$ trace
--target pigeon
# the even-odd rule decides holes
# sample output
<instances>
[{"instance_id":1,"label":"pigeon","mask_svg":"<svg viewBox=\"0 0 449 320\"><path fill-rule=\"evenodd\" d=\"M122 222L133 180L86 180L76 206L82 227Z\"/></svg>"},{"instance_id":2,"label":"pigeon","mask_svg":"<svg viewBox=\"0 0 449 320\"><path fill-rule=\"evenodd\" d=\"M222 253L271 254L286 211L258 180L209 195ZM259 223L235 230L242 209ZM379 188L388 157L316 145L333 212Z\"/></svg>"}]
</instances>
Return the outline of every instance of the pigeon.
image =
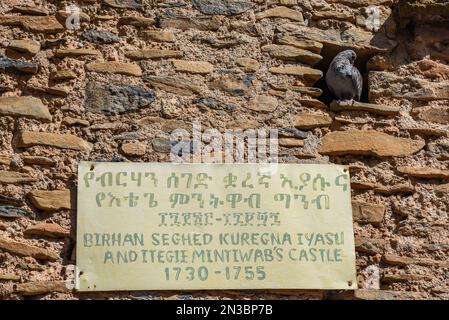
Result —
<instances>
[{"instance_id":1,"label":"pigeon","mask_svg":"<svg viewBox=\"0 0 449 320\"><path fill-rule=\"evenodd\" d=\"M338 102L348 103L352 104L355 100L360 101L362 91L363 79L358 69L353 64L357 57L356 53L352 50L345 50L336 55L330 65L326 75L326 83L331 92L338 98Z\"/></svg>"}]
</instances>

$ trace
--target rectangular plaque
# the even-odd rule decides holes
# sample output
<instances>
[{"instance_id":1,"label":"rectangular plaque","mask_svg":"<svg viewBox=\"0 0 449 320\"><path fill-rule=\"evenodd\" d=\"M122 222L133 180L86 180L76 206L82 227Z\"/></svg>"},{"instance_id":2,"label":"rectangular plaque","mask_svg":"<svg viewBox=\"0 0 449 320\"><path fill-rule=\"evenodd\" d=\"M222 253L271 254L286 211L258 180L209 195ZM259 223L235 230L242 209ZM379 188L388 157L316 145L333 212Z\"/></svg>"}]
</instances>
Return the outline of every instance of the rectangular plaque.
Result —
<instances>
[{"instance_id":1,"label":"rectangular plaque","mask_svg":"<svg viewBox=\"0 0 449 320\"><path fill-rule=\"evenodd\" d=\"M259 289L356 289L355 256L349 173L346 167L337 165L293 164L182 164L160 163L102 163L81 162L78 171L77 255L78 274L75 288L82 291L134 290Z\"/></svg>"}]
</instances>

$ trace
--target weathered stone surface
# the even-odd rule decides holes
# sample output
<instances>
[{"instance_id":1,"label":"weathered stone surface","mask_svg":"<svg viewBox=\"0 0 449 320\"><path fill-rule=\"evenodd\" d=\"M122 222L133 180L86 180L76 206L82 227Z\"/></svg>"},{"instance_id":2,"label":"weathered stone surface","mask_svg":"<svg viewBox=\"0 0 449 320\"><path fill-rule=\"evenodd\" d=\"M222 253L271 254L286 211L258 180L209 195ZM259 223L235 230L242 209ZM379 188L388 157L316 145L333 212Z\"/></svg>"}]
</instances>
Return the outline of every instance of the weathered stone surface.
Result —
<instances>
[{"instance_id":1,"label":"weathered stone surface","mask_svg":"<svg viewBox=\"0 0 449 320\"><path fill-rule=\"evenodd\" d=\"M415 190L414 186L410 183L405 183L401 184L397 184L389 186L389 185L386 186L378 184L375 184L373 188L374 192L388 196L393 194L402 193L413 193Z\"/></svg>"},{"instance_id":2,"label":"weathered stone surface","mask_svg":"<svg viewBox=\"0 0 449 320\"><path fill-rule=\"evenodd\" d=\"M439 243L435 244L427 244L423 245L423 248L432 252L439 251L449 251L449 243Z\"/></svg>"},{"instance_id":3,"label":"weathered stone surface","mask_svg":"<svg viewBox=\"0 0 449 320\"><path fill-rule=\"evenodd\" d=\"M214 17L211 18L206 16L207 17L201 16L197 17L169 16L161 16L159 22L159 26L164 29L169 28L174 28L183 30L194 29L205 31L216 31L220 28L221 24L219 20Z\"/></svg>"},{"instance_id":4,"label":"weathered stone surface","mask_svg":"<svg viewBox=\"0 0 449 320\"><path fill-rule=\"evenodd\" d=\"M251 110L261 112L270 112L275 111L278 105L278 103L277 98L266 95L259 95L249 101L249 103L245 104L245 107Z\"/></svg>"},{"instance_id":5,"label":"weathered stone surface","mask_svg":"<svg viewBox=\"0 0 449 320\"><path fill-rule=\"evenodd\" d=\"M431 52L431 56L434 58L440 59L444 61L449 62L449 48L444 49L446 50L437 51L433 51Z\"/></svg>"},{"instance_id":6,"label":"weathered stone surface","mask_svg":"<svg viewBox=\"0 0 449 320\"><path fill-rule=\"evenodd\" d=\"M77 78L77 76L73 71L69 70L60 70L58 71L52 72L50 75L50 79L54 81L59 81L72 80Z\"/></svg>"},{"instance_id":7,"label":"weathered stone surface","mask_svg":"<svg viewBox=\"0 0 449 320\"><path fill-rule=\"evenodd\" d=\"M390 56L385 54L379 54L369 59L366 66L368 71L393 71L394 69L395 68Z\"/></svg>"},{"instance_id":8,"label":"weathered stone surface","mask_svg":"<svg viewBox=\"0 0 449 320\"><path fill-rule=\"evenodd\" d=\"M190 80L184 79L177 77L164 77L152 76L148 76L143 79L150 84L153 88L169 92L175 94L184 95L186 96L196 94L200 94L202 89L199 85L195 83Z\"/></svg>"},{"instance_id":9,"label":"weathered stone surface","mask_svg":"<svg viewBox=\"0 0 449 320\"><path fill-rule=\"evenodd\" d=\"M62 293L66 293L70 292L66 285L66 280L59 280L57 281L44 281L28 282L19 284L15 287L15 291L25 296L35 296L50 293L57 292Z\"/></svg>"},{"instance_id":10,"label":"weathered stone surface","mask_svg":"<svg viewBox=\"0 0 449 320\"><path fill-rule=\"evenodd\" d=\"M111 32L107 31L101 31L93 29L89 29L91 30L87 30L82 33L82 37L86 40L93 43L100 44L109 44L116 43L120 42L120 37L117 35Z\"/></svg>"},{"instance_id":11,"label":"weathered stone surface","mask_svg":"<svg viewBox=\"0 0 449 320\"><path fill-rule=\"evenodd\" d=\"M374 183L359 181L355 181L351 180L351 189L354 190L371 190L375 188L376 184Z\"/></svg>"},{"instance_id":12,"label":"weathered stone surface","mask_svg":"<svg viewBox=\"0 0 449 320\"><path fill-rule=\"evenodd\" d=\"M137 123L138 125L143 127L155 125L159 124L161 128L162 131L166 132L170 132L176 129L180 129L191 130L192 128L192 124L184 121L183 120L173 119L166 119L159 117L155 116L157 117L148 116L150 117L145 117L138 120Z\"/></svg>"},{"instance_id":13,"label":"weathered stone surface","mask_svg":"<svg viewBox=\"0 0 449 320\"><path fill-rule=\"evenodd\" d=\"M259 62L257 60L250 58L245 58L244 57L236 59L236 63L244 72L248 72L251 73L256 72L259 70L260 66Z\"/></svg>"},{"instance_id":14,"label":"weathered stone surface","mask_svg":"<svg viewBox=\"0 0 449 320\"><path fill-rule=\"evenodd\" d=\"M154 138L152 141L152 145L154 150L158 152L165 153L170 153L172 148L173 144L169 139L165 138Z\"/></svg>"},{"instance_id":15,"label":"weathered stone surface","mask_svg":"<svg viewBox=\"0 0 449 320\"><path fill-rule=\"evenodd\" d=\"M407 219L400 221L397 228L397 233L404 236L425 237L433 236L436 234L445 232L449 228L449 224L439 223L433 223L425 220L419 221L415 220L412 216L421 216L424 210L414 209L416 210L400 207L395 207L394 212L403 218L407 218Z\"/></svg>"},{"instance_id":16,"label":"weathered stone surface","mask_svg":"<svg viewBox=\"0 0 449 320\"><path fill-rule=\"evenodd\" d=\"M104 0L103 3L111 7L121 9L141 9L142 7L142 0L119 0L121 1L113 0Z\"/></svg>"},{"instance_id":17,"label":"weathered stone surface","mask_svg":"<svg viewBox=\"0 0 449 320\"><path fill-rule=\"evenodd\" d=\"M33 217L34 215L33 213L27 210L23 209L13 206L2 206L4 205L0 206L0 217L5 218L10 218L29 217Z\"/></svg>"},{"instance_id":18,"label":"weathered stone surface","mask_svg":"<svg viewBox=\"0 0 449 320\"><path fill-rule=\"evenodd\" d=\"M431 292L435 294L449 294L449 288L448 286L440 285L442 286L438 285L431 289Z\"/></svg>"},{"instance_id":19,"label":"weathered stone surface","mask_svg":"<svg viewBox=\"0 0 449 320\"><path fill-rule=\"evenodd\" d=\"M113 139L119 141L135 141L141 139L142 136L140 132L139 134L139 131L132 131L130 132L126 132L114 136Z\"/></svg>"},{"instance_id":20,"label":"weathered stone surface","mask_svg":"<svg viewBox=\"0 0 449 320\"><path fill-rule=\"evenodd\" d=\"M28 174L10 171L2 171L4 170L0 171L0 184L22 184L29 183L37 181L37 179L29 176Z\"/></svg>"},{"instance_id":21,"label":"weathered stone surface","mask_svg":"<svg viewBox=\"0 0 449 320\"><path fill-rule=\"evenodd\" d=\"M296 10L286 7L282 6L278 6L256 14L256 19L258 20L266 18L286 18L291 20L300 22L304 22L304 19L302 13Z\"/></svg>"},{"instance_id":22,"label":"weathered stone surface","mask_svg":"<svg viewBox=\"0 0 449 320\"><path fill-rule=\"evenodd\" d=\"M61 24L64 25L66 24L67 19L71 16L71 12L67 12L66 10L58 10L56 13L56 17ZM90 23L91 21L90 17L87 13L80 10L79 15L79 22L82 23ZM73 20L70 21L74 22Z\"/></svg>"},{"instance_id":23,"label":"weathered stone surface","mask_svg":"<svg viewBox=\"0 0 449 320\"><path fill-rule=\"evenodd\" d=\"M234 96L245 96L248 92L250 88L251 84L251 80L245 79L241 79L235 76L231 75L225 75L209 83L210 88L215 89L219 89L230 94Z\"/></svg>"},{"instance_id":24,"label":"weathered stone surface","mask_svg":"<svg viewBox=\"0 0 449 320\"><path fill-rule=\"evenodd\" d=\"M15 197L8 196L0 194L0 205L4 205L18 207L23 206L25 203L22 197L19 198Z\"/></svg>"},{"instance_id":25,"label":"weathered stone surface","mask_svg":"<svg viewBox=\"0 0 449 320\"><path fill-rule=\"evenodd\" d=\"M383 220L386 209L384 205L373 204L361 201L352 201L352 205L353 215L354 221L358 222L362 224L370 223L374 225L379 225Z\"/></svg>"},{"instance_id":26,"label":"weathered stone surface","mask_svg":"<svg viewBox=\"0 0 449 320\"><path fill-rule=\"evenodd\" d=\"M141 68L137 64L131 63L120 62L112 61L102 62L90 63L86 65L86 70L91 72L119 74L131 76L141 76L142 72Z\"/></svg>"},{"instance_id":27,"label":"weathered stone surface","mask_svg":"<svg viewBox=\"0 0 449 320\"><path fill-rule=\"evenodd\" d=\"M449 160L449 140L440 140L442 141L437 141L428 143L427 147L428 151L427 154L432 157L437 159L443 161ZM449 134L449 130L444 130L443 128L444 134L445 137Z\"/></svg>"},{"instance_id":28,"label":"weathered stone surface","mask_svg":"<svg viewBox=\"0 0 449 320\"><path fill-rule=\"evenodd\" d=\"M74 135L68 134L61 134L45 132L41 132L21 131L18 136L18 147L30 147L38 145L48 146L57 148L66 149L70 149L80 151L90 151L92 148L91 144L84 140Z\"/></svg>"},{"instance_id":29,"label":"weathered stone surface","mask_svg":"<svg viewBox=\"0 0 449 320\"><path fill-rule=\"evenodd\" d=\"M125 131L130 129L130 127L129 125L122 122L116 121L115 122L111 122L101 123L94 124L89 127L90 130L97 131L106 130L121 131Z\"/></svg>"},{"instance_id":30,"label":"weathered stone surface","mask_svg":"<svg viewBox=\"0 0 449 320\"><path fill-rule=\"evenodd\" d=\"M7 252L21 256L27 256L35 258L41 260L47 260L54 261L58 259L58 255L54 252L38 247L24 243L15 241L4 237L0 235L0 250L7 251Z\"/></svg>"},{"instance_id":31,"label":"weathered stone surface","mask_svg":"<svg viewBox=\"0 0 449 320\"><path fill-rule=\"evenodd\" d=\"M169 31L161 30L148 30L141 32L142 36L152 41L159 42L175 42L176 38L173 32Z\"/></svg>"},{"instance_id":32,"label":"weathered stone surface","mask_svg":"<svg viewBox=\"0 0 449 320\"><path fill-rule=\"evenodd\" d=\"M65 125L72 126L80 126L87 127L90 125L89 121L82 119L75 118L69 117L64 117L62 121Z\"/></svg>"},{"instance_id":33,"label":"weathered stone surface","mask_svg":"<svg viewBox=\"0 0 449 320\"><path fill-rule=\"evenodd\" d=\"M400 256L392 254L385 254L383 258L383 261L388 264L392 265L405 266L412 264L426 266L434 266L447 267L449 266L449 262L447 261L438 261L427 258L414 258L402 256Z\"/></svg>"},{"instance_id":34,"label":"weathered stone surface","mask_svg":"<svg viewBox=\"0 0 449 320\"><path fill-rule=\"evenodd\" d=\"M53 238L60 238L69 237L70 235L70 231L64 228L57 224L53 223L39 223L32 226L27 227L24 232L25 235L41 236Z\"/></svg>"},{"instance_id":35,"label":"weathered stone surface","mask_svg":"<svg viewBox=\"0 0 449 320\"><path fill-rule=\"evenodd\" d=\"M449 108L447 107L436 107L429 106L425 107L415 108L412 112L417 115L418 118L427 122L442 124L449 124Z\"/></svg>"},{"instance_id":36,"label":"weathered stone surface","mask_svg":"<svg viewBox=\"0 0 449 320\"><path fill-rule=\"evenodd\" d=\"M292 35L279 34L275 36L275 42L279 44L292 46L310 51L315 53L318 54L320 53L323 47L322 43L313 40L297 37L293 35Z\"/></svg>"},{"instance_id":37,"label":"weathered stone surface","mask_svg":"<svg viewBox=\"0 0 449 320\"><path fill-rule=\"evenodd\" d=\"M433 278L427 275L411 274L407 274L401 273L403 274L385 274L382 278L382 282L385 283L408 282L411 281L428 281L432 279Z\"/></svg>"},{"instance_id":38,"label":"weathered stone surface","mask_svg":"<svg viewBox=\"0 0 449 320\"><path fill-rule=\"evenodd\" d=\"M183 52L181 51L175 50L153 49L145 49L143 50L129 51L125 53L125 56L130 59L134 60L155 59L177 58L181 58L183 56Z\"/></svg>"},{"instance_id":39,"label":"weathered stone surface","mask_svg":"<svg viewBox=\"0 0 449 320\"><path fill-rule=\"evenodd\" d=\"M192 0L192 4L194 8L200 11L201 13L211 15L221 15L232 16L240 14L256 6L252 2L229 0Z\"/></svg>"},{"instance_id":40,"label":"weathered stone surface","mask_svg":"<svg viewBox=\"0 0 449 320\"><path fill-rule=\"evenodd\" d=\"M38 67L36 64L32 63L8 58L0 54L0 71L5 72L21 72L25 73L36 74L38 71Z\"/></svg>"},{"instance_id":41,"label":"weathered stone surface","mask_svg":"<svg viewBox=\"0 0 449 320\"><path fill-rule=\"evenodd\" d=\"M291 61L296 61L306 63L312 65L314 65L321 61L323 57L317 54L303 49L288 45L281 45L271 44L262 47L262 51L268 52L273 58L277 58L282 60Z\"/></svg>"},{"instance_id":42,"label":"weathered stone surface","mask_svg":"<svg viewBox=\"0 0 449 320\"><path fill-rule=\"evenodd\" d=\"M0 115L18 117L24 117L36 119L44 121L51 121L52 117L47 107L43 104L41 100L37 98L29 96L25 96L21 97L0 97Z\"/></svg>"},{"instance_id":43,"label":"weathered stone surface","mask_svg":"<svg viewBox=\"0 0 449 320\"><path fill-rule=\"evenodd\" d=\"M412 134L416 134L426 136L446 137L447 137L449 133L447 130L441 129L431 128L423 127L419 127L417 128L404 128L404 129Z\"/></svg>"},{"instance_id":44,"label":"weathered stone surface","mask_svg":"<svg viewBox=\"0 0 449 320\"><path fill-rule=\"evenodd\" d=\"M429 79L436 80L449 80L449 66L443 63L437 62L430 59L425 58L421 60L415 63L415 64L419 69L420 73L424 76Z\"/></svg>"},{"instance_id":45,"label":"weathered stone surface","mask_svg":"<svg viewBox=\"0 0 449 320\"><path fill-rule=\"evenodd\" d=\"M417 292L401 291L379 290L371 289L359 289L354 291L354 298L361 300L415 300L424 299L425 295L421 293Z\"/></svg>"},{"instance_id":46,"label":"weathered stone surface","mask_svg":"<svg viewBox=\"0 0 449 320\"><path fill-rule=\"evenodd\" d=\"M339 52L346 49L352 49L358 52L359 57L367 57L377 53L388 52L397 46L397 42L388 38L387 36L381 33L374 34L370 32L358 29L349 29L342 31L338 29L327 29L325 30L313 27L308 27L291 24L278 25L278 30L282 33L292 33L296 37L312 40L322 43L325 48L334 56Z\"/></svg>"},{"instance_id":47,"label":"weathered stone surface","mask_svg":"<svg viewBox=\"0 0 449 320\"><path fill-rule=\"evenodd\" d=\"M445 17L449 17L449 2L442 0L399 0L398 13L401 18L410 17L416 17L426 15L439 15Z\"/></svg>"},{"instance_id":48,"label":"weathered stone surface","mask_svg":"<svg viewBox=\"0 0 449 320\"><path fill-rule=\"evenodd\" d=\"M444 100L449 99L449 81L442 81L434 82L412 76L399 76L389 72L377 71L371 71L368 78L369 88L369 100L373 101L378 98L392 97L393 98L425 101L438 100Z\"/></svg>"},{"instance_id":49,"label":"weathered stone surface","mask_svg":"<svg viewBox=\"0 0 449 320\"><path fill-rule=\"evenodd\" d=\"M374 6L384 5L389 6L393 3L393 0L328 0L325 2L332 3L339 3L344 4L351 7L365 7L373 5Z\"/></svg>"},{"instance_id":50,"label":"weathered stone surface","mask_svg":"<svg viewBox=\"0 0 449 320\"><path fill-rule=\"evenodd\" d=\"M96 15L95 18L97 21L109 21L114 19L114 16L112 15Z\"/></svg>"},{"instance_id":51,"label":"weathered stone surface","mask_svg":"<svg viewBox=\"0 0 449 320\"><path fill-rule=\"evenodd\" d=\"M440 196L445 196L443 195L449 194L449 183L445 183L447 184L438 185L434 187L435 193Z\"/></svg>"},{"instance_id":52,"label":"weathered stone surface","mask_svg":"<svg viewBox=\"0 0 449 320\"><path fill-rule=\"evenodd\" d=\"M292 91L297 92L313 97L318 97L322 95L322 90L318 88L312 87L293 86L290 86L286 89Z\"/></svg>"},{"instance_id":53,"label":"weathered stone surface","mask_svg":"<svg viewBox=\"0 0 449 320\"><path fill-rule=\"evenodd\" d=\"M293 138L279 138L278 141L279 145L283 147L292 147L290 148L299 147L303 147L304 145L304 140Z\"/></svg>"},{"instance_id":54,"label":"weathered stone surface","mask_svg":"<svg viewBox=\"0 0 449 320\"><path fill-rule=\"evenodd\" d=\"M37 208L46 211L56 211L60 210L71 209L71 197L70 190L66 189L67 190L53 190L55 191L39 190L31 191L28 196L32 204Z\"/></svg>"},{"instance_id":55,"label":"weathered stone surface","mask_svg":"<svg viewBox=\"0 0 449 320\"><path fill-rule=\"evenodd\" d=\"M30 54L34 55L38 53L39 52L41 47L39 42L32 40L14 40L10 42L9 41L8 47L9 49L22 53Z\"/></svg>"},{"instance_id":56,"label":"weathered stone surface","mask_svg":"<svg viewBox=\"0 0 449 320\"><path fill-rule=\"evenodd\" d=\"M350 22L354 22L355 18L353 12L349 11L332 11L324 10L322 11L316 10L312 12L313 16L313 20L323 20L330 19L346 21Z\"/></svg>"},{"instance_id":57,"label":"weathered stone surface","mask_svg":"<svg viewBox=\"0 0 449 320\"><path fill-rule=\"evenodd\" d=\"M50 166L54 166L56 163L56 161L48 157L40 156L23 156L22 161L23 159L24 164L29 165L35 165Z\"/></svg>"},{"instance_id":58,"label":"weathered stone surface","mask_svg":"<svg viewBox=\"0 0 449 320\"><path fill-rule=\"evenodd\" d=\"M211 63L204 61L191 61L179 60L175 60L172 62L176 70L177 71L195 74L207 74L213 72L214 68L214 67Z\"/></svg>"},{"instance_id":59,"label":"weathered stone surface","mask_svg":"<svg viewBox=\"0 0 449 320\"><path fill-rule=\"evenodd\" d=\"M24 30L37 33L58 33L64 31L63 25L59 23L57 19L53 16L0 16L0 25L15 26L21 26Z\"/></svg>"},{"instance_id":60,"label":"weathered stone surface","mask_svg":"<svg viewBox=\"0 0 449 320\"><path fill-rule=\"evenodd\" d=\"M284 66L282 67L273 67L269 68L270 73L278 74L289 75L301 77L309 81L311 86L323 76L323 72L321 70L315 69L309 67L301 66Z\"/></svg>"},{"instance_id":61,"label":"weathered stone surface","mask_svg":"<svg viewBox=\"0 0 449 320\"><path fill-rule=\"evenodd\" d=\"M380 32L384 32L387 37L393 39L397 33L397 20L393 19L394 14L393 13L394 8L384 7L386 6L378 7L373 7L369 6L371 7L360 8L359 11L354 13L355 19L350 21L356 20L354 23L358 26L370 31L374 33ZM376 16L374 21L373 16Z\"/></svg>"},{"instance_id":62,"label":"weathered stone surface","mask_svg":"<svg viewBox=\"0 0 449 320\"><path fill-rule=\"evenodd\" d=\"M143 17L131 16L123 16L125 17L120 17L118 21L118 25L129 25L137 27L148 27L154 25L156 21L154 18Z\"/></svg>"},{"instance_id":63,"label":"weathered stone surface","mask_svg":"<svg viewBox=\"0 0 449 320\"><path fill-rule=\"evenodd\" d=\"M282 128L278 129L278 135L281 137L285 137L301 139L306 139L308 135L308 133L304 131L299 130L295 128Z\"/></svg>"},{"instance_id":64,"label":"weathered stone surface","mask_svg":"<svg viewBox=\"0 0 449 320\"><path fill-rule=\"evenodd\" d=\"M36 93L53 95L61 97L67 97L69 93L70 89L69 87L62 85L57 85L49 87L45 86L43 87L37 86L29 85L28 84L27 89Z\"/></svg>"},{"instance_id":65,"label":"weathered stone surface","mask_svg":"<svg viewBox=\"0 0 449 320\"><path fill-rule=\"evenodd\" d=\"M15 6L13 7L13 11L18 12L25 15L30 15L45 16L49 15L49 11L44 7L40 6L28 6L24 5L26 6Z\"/></svg>"},{"instance_id":66,"label":"weathered stone surface","mask_svg":"<svg viewBox=\"0 0 449 320\"><path fill-rule=\"evenodd\" d=\"M398 108L381 105L366 103L355 101L351 104L338 102L337 101L333 101L330 106L330 110L338 112L339 111L362 111L380 115L396 115L400 113Z\"/></svg>"},{"instance_id":67,"label":"weathered stone surface","mask_svg":"<svg viewBox=\"0 0 449 320\"><path fill-rule=\"evenodd\" d=\"M244 44L248 43L247 42L243 37L236 35L234 35L230 34L232 35L227 35L218 37L204 36L198 36L193 39L195 40L207 44L214 48L218 49L222 49L235 47Z\"/></svg>"},{"instance_id":68,"label":"weathered stone surface","mask_svg":"<svg viewBox=\"0 0 449 320\"><path fill-rule=\"evenodd\" d=\"M365 155L383 157L381 156L404 157L416 153L424 147L425 143L423 140L417 140L402 138L398 138L384 133L371 130L364 131L362 130L350 130L346 131L338 131L332 132L323 137L319 153L323 154L334 155L352 154L357 155Z\"/></svg>"},{"instance_id":69,"label":"weathered stone surface","mask_svg":"<svg viewBox=\"0 0 449 320\"><path fill-rule=\"evenodd\" d=\"M419 209L415 208L409 208L411 207L401 205L397 203L393 203L392 206L392 208L393 212L402 218L408 218L414 216L419 216ZM401 221L402 222L406 222L409 219Z\"/></svg>"},{"instance_id":70,"label":"weathered stone surface","mask_svg":"<svg viewBox=\"0 0 449 320\"><path fill-rule=\"evenodd\" d=\"M0 272L0 281L20 281L20 276L12 274L4 273Z\"/></svg>"},{"instance_id":71,"label":"weathered stone surface","mask_svg":"<svg viewBox=\"0 0 449 320\"><path fill-rule=\"evenodd\" d=\"M253 21L247 21L236 20L232 21L230 26L232 30L243 34L247 34L256 37L260 35L260 32L257 24Z\"/></svg>"},{"instance_id":72,"label":"weathered stone surface","mask_svg":"<svg viewBox=\"0 0 449 320\"><path fill-rule=\"evenodd\" d=\"M170 133L174 130L179 129L192 130L192 123L189 123L182 120L172 119L164 119L161 121L159 121L161 128L162 131Z\"/></svg>"},{"instance_id":73,"label":"weathered stone surface","mask_svg":"<svg viewBox=\"0 0 449 320\"><path fill-rule=\"evenodd\" d=\"M9 166L11 163L11 158L3 156L0 156L0 164L3 165Z\"/></svg>"},{"instance_id":74,"label":"weathered stone surface","mask_svg":"<svg viewBox=\"0 0 449 320\"><path fill-rule=\"evenodd\" d=\"M217 99L205 97L202 97L198 99L193 102L203 111L209 109L219 110L223 110L228 112L232 112L236 110L237 108L235 105L231 104L222 103L222 102L217 100Z\"/></svg>"},{"instance_id":75,"label":"weathered stone surface","mask_svg":"<svg viewBox=\"0 0 449 320\"><path fill-rule=\"evenodd\" d=\"M294 125L296 128L305 130L312 129L319 127L326 127L331 125L332 123L332 118L327 114L323 114L304 112L302 112L297 114Z\"/></svg>"},{"instance_id":76,"label":"weathered stone surface","mask_svg":"<svg viewBox=\"0 0 449 320\"><path fill-rule=\"evenodd\" d=\"M316 99L304 98L300 98L296 100L303 105L317 109L326 110L328 109L326 104L321 101Z\"/></svg>"},{"instance_id":77,"label":"weathered stone surface","mask_svg":"<svg viewBox=\"0 0 449 320\"><path fill-rule=\"evenodd\" d=\"M401 173L406 174L406 175L420 178L437 179L449 179L449 170L445 169L441 169L425 167L416 167L404 166L400 166L396 169Z\"/></svg>"},{"instance_id":78,"label":"weathered stone surface","mask_svg":"<svg viewBox=\"0 0 449 320\"><path fill-rule=\"evenodd\" d=\"M261 126L259 122L257 120L253 119L237 119L226 123L226 128L231 129L240 129L244 130L249 129L255 129Z\"/></svg>"},{"instance_id":79,"label":"weathered stone surface","mask_svg":"<svg viewBox=\"0 0 449 320\"><path fill-rule=\"evenodd\" d=\"M126 112L131 112L149 106L155 99L155 93L149 90L145 90L142 88L134 86L106 84L92 81L88 83L86 90L86 103L85 105L86 111L96 113L102 113L108 115L114 115Z\"/></svg>"},{"instance_id":80,"label":"weathered stone surface","mask_svg":"<svg viewBox=\"0 0 449 320\"><path fill-rule=\"evenodd\" d=\"M273 1L281 5L288 6L294 6L298 4L298 0L275 0Z\"/></svg>"},{"instance_id":81,"label":"weathered stone surface","mask_svg":"<svg viewBox=\"0 0 449 320\"><path fill-rule=\"evenodd\" d=\"M354 120L352 119L348 116L344 117L336 115L334 118L334 121L339 123L346 124L356 124L360 125L361 124L365 124L370 121L364 119L358 120Z\"/></svg>"},{"instance_id":82,"label":"weathered stone surface","mask_svg":"<svg viewBox=\"0 0 449 320\"><path fill-rule=\"evenodd\" d=\"M270 89L269 91L268 89L268 94L276 97L285 98L286 96L286 92L284 91L272 89Z\"/></svg>"},{"instance_id":83,"label":"weathered stone surface","mask_svg":"<svg viewBox=\"0 0 449 320\"><path fill-rule=\"evenodd\" d=\"M142 156L146 154L147 149L145 144L138 142L130 142L122 145L121 148L122 153L127 156Z\"/></svg>"},{"instance_id":84,"label":"weathered stone surface","mask_svg":"<svg viewBox=\"0 0 449 320\"><path fill-rule=\"evenodd\" d=\"M101 52L97 50L93 49L86 49L82 48L84 49L62 49L56 50L55 54L54 52L55 57L62 58L67 57L71 57L92 56L101 56Z\"/></svg>"},{"instance_id":85,"label":"weathered stone surface","mask_svg":"<svg viewBox=\"0 0 449 320\"><path fill-rule=\"evenodd\" d=\"M386 243L387 243L385 239L376 239L366 238L356 237L355 240L355 247L356 251L373 255L379 254L384 252Z\"/></svg>"}]
</instances>

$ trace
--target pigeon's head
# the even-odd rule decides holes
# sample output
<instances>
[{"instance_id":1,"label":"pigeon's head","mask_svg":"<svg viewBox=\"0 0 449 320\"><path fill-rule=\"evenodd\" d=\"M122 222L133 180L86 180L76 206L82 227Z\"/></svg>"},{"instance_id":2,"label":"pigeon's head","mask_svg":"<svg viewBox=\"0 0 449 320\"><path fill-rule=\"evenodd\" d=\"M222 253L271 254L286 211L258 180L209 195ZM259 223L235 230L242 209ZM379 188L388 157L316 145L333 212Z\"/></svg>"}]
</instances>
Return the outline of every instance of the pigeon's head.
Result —
<instances>
[{"instance_id":1,"label":"pigeon's head","mask_svg":"<svg viewBox=\"0 0 449 320\"><path fill-rule=\"evenodd\" d=\"M335 57L339 59L347 59L353 65L357 57L356 53L352 50L346 50L341 52Z\"/></svg>"}]
</instances>

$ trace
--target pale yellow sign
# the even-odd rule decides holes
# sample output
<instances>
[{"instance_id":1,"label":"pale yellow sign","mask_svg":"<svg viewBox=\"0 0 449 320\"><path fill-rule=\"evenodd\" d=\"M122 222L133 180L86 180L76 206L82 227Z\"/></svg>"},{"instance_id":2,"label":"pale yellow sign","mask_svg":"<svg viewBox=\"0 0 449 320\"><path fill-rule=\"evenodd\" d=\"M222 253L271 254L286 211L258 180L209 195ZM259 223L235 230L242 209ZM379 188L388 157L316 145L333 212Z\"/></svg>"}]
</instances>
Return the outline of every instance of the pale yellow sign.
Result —
<instances>
[{"instance_id":1,"label":"pale yellow sign","mask_svg":"<svg viewBox=\"0 0 449 320\"><path fill-rule=\"evenodd\" d=\"M259 164L182 164L160 163L98 163L82 162L78 168L77 259L78 274L76 286L79 291L209 289L356 289L355 257L349 174L346 167L334 165L284 164L270 166Z\"/></svg>"}]
</instances>

